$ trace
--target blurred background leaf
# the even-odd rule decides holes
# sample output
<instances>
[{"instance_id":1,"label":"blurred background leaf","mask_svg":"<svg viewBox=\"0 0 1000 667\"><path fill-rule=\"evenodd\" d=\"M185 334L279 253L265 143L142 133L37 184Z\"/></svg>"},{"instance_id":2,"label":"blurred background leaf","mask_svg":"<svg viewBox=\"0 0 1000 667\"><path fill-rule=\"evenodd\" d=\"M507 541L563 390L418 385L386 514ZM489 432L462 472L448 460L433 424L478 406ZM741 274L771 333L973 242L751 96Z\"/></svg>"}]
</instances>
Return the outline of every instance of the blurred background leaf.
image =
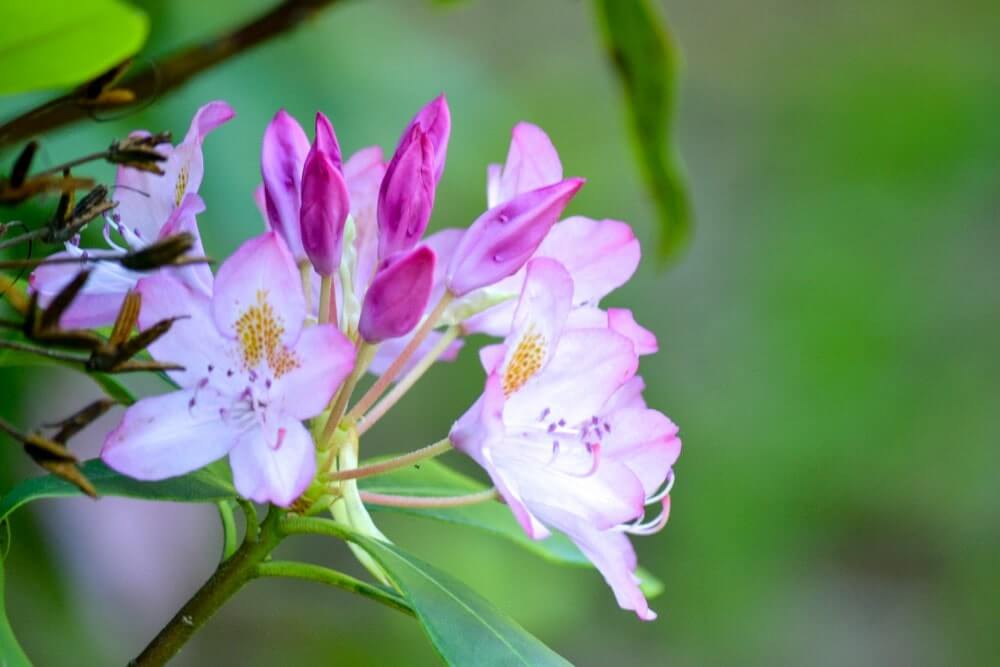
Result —
<instances>
[{"instance_id":1,"label":"blurred background leaf","mask_svg":"<svg viewBox=\"0 0 1000 667\"><path fill-rule=\"evenodd\" d=\"M142 11L117 0L42 0L20 2L16 1L4 2L0 24L0 95L71 86L87 81L136 53L144 44L149 28L148 19Z\"/></svg>"},{"instance_id":2,"label":"blurred background leaf","mask_svg":"<svg viewBox=\"0 0 1000 667\"><path fill-rule=\"evenodd\" d=\"M4 564L10 545L10 531L9 524L6 520L0 519L0 667L30 667L31 664L18 642L7 618L5 607Z\"/></svg>"},{"instance_id":3,"label":"blurred background leaf","mask_svg":"<svg viewBox=\"0 0 1000 667\"><path fill-rule=\"evenodd\" d=\"M609 58L622 84L635 148L648 189L656 204L658 223L658 253L662 259L672 258L690 234L690 206L686 187L679 163L672 129L678 70L678 55L660 13L650 0L594 0L595 10Z\"/></svg>"}]
</instances>

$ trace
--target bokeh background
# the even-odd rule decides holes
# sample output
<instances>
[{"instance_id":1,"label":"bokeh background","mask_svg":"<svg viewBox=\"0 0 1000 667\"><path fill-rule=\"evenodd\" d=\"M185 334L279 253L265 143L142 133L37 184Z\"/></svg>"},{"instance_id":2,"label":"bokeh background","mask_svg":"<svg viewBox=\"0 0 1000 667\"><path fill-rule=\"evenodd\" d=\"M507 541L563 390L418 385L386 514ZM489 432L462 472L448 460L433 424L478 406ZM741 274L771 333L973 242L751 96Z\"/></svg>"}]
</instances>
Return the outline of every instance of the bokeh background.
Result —
<instances>
[{"instance_id":1,"label":"bokeh background","mask_svg":"<svg viewBox=\"0 0 1000 667\"><path fill-rule=\"evenodd\" d=\"M501 541L463 529L384 516L383 529L404 547L452 571L578 665L985 665L1000 656L1000 504L998 500L1000 365L1000 69L997 46L1000 16L994 1L764 2L666 0L662 4L685 58L676 131L691 185L697 227L685 254L663 269L648 252L635 279L607 302L628 307L661 338L661 352L642 361L650 401L680 424L684 441L670 523L661 534L637 541L641 561L665 581L666 592L652 603L661 619L645 625L619 609L597 573L553 566ZM448 94L455 126L432 226L466 225L483 209L485 164L504 158L512 124L525 118L549 130L568 173L589 178L571 212L627 220L651 249L655 216L630 150L618 86L602 56L588 3L569 0L435 3L412 0L356 0L325 13L298 31L207 73L141 112L113 122L80 124L47 137L42 158L50 164L99 148L133 128L170 129L180 138L197 106L216 97L231 102L239 116L207 139L202 228L209 253L222 257L263 226L250 197L259 177L259 141L269 117L282 105L307 124L317 108L330 115L347 152L376 142L390 150L413 111L440 91ZM219 531L213 508L104 501L45 501L18 513L7 571L9 615L26 649L39 665L124 664L209 574L218 556ZM439 661L415 622L359 598L299 582L263 581L245 588L184 650L177 665L434 665ZM468 349L456 364L438 367L365 442L369 454L406 450L440 438L482 384L474 354ZM209 36L269 5L268 1L143 1L153 26L145 57ZM0 370L3 412L27 427L94 394L87 381L62 373ZM285 553L350 567L341 544L305 540ZM34 470L10 445L0 449L2 488ZM4 117L42 98L0 99ZM84 449L96 451L99 426Z\"/></svg>"}]
</instances>

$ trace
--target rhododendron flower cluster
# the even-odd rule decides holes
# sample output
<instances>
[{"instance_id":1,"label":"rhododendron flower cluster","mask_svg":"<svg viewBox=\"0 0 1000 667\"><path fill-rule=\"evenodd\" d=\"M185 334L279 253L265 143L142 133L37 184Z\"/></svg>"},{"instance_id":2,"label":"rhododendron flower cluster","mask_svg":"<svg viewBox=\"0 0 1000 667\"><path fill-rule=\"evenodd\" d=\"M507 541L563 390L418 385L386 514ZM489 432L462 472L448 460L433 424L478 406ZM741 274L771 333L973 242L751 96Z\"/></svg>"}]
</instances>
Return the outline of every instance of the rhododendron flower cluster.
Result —
<instances>
[{"instance_id":1,"label":"rhododendron flower cluster","mask_svg":"<svg viewBox=\"0 0 1000 667\"><path fill-rule=\"evenodd\" d=\"M101 458L117 471L142 480L159 480L191 472L227 455L236 490L245 498L276 505L306 516L323 511L363 535L385 540L365 506L380 503L418 507L502 500L530 539L545 540L556 530L568 536L605 577L620 606L647 620L655 618L640 588L630 535L647 535L662 528L668 517L674 465L681 447L676 425L644 401L638 359L657 350L656 336L638 324L629 309L603 308L600 300L630 279L640 260L639 243L625 222L561 216L585 181L567 176L546 132L528 122L515 125L505 164L487 167L486 209L465 228L443 229L427 236L449 147L452 114L443 95L421 109L403 131L387 163L379 147L364 148L344 160L332 122L318 112L311 140L293 116L280 110L262 134L261 185L255 194L266 229L247 241L212 274L206 267L165 268L145 278L122 271L98 276L68 320L92 326L110 322L128 290L142 294L140 329L179 316L171 331L149 346L153 358L184 367L169 374L177 390L132 404L105 442ZM469 334L487 334L496 340L480 349L484 389L441 442L382 463L359 464L360 439L436 362L452 359ZM214 102L198 111L186 139L170 152L165 177L142 177L124 167L118 174L118 207L105 236L138 248L168 231L198 232L195 216L206 208L196 193L204 172L199 145L206 134L233 115L228 106ZM480 464L496 490L458 499L366 495L355 482L444 452L453 447ZM45 298L72 278L49 267L36 271L31 284ZM363 563L383 582L392 583L378 564L359 551ZM353 396L366 371L378 376L365 393Z\"/></svg>"}]
</instances>

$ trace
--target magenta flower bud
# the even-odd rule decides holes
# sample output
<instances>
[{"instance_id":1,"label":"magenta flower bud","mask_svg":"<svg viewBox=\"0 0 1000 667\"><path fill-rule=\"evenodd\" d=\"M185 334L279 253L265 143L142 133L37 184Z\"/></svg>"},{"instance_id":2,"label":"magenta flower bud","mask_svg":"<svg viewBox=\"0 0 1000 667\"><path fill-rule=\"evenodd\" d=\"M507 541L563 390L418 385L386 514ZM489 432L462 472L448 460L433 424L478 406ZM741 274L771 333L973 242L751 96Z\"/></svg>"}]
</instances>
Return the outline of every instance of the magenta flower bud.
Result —
<instances>
[{"instance_id":1,"label":"magenta flower bud","mask_svg":"<svg viewBox=\"0 0 1000 667\"><path fill-rule=\"evenodd\" d=\"M350 210L349 195L344 177L325 151L317 150L315 143L306 160L303 170L301 186L302 190L300 215L301 235L304 252L320 276L331 276L340 265L344 225Z\"/></svg>"},{"instance_id":2,"label":"magenta flower bud","mask_svg":"<svg viewBox=\"0 0 1000 667\"><path fill-rule=\"evenodd\" d=\"M302 246L299 223L301 175L303 164L309 150L309 142L304 131L295 119L282 109L278 111L265 131L262 147L261 168L265 199L265 208L270 227L281 236L297 260L303 259L305 255Z\"/></svg>"},{"instance_id":3,"label":"magenta flower bud","mask_svg":"<svg viewBox=\"0 0 1000 667\"><path fill-rule=\"evenodd\" d=\"M571 199L586 181L579 178L572 178L524 193L485 212L466 231L455 250L446 274L446 283L450 292L456 296L461 296L476 289L493 284L517 272L530 258Z\"/></svg>"},{"instance_id":4,"label":"magenta flower bud","mask_svg":"<svg viewBox=\"0 0 1000 667\"><path fill-rule=\"evenodd\" d=\"M315 122L315 136L312 150L319 150L325 153L337 170L342 172L343 168L342 163L342 156L339 144L332 125L326 115L321 112L317 112Z\"/></svg>"},{"instance_id":5,"label":"magenta flower bud","mask_svg":"<svg viewBox=\"0 0 1000 667\"><path fill-rule=\"evenodd\" d=\"M444 169L451 127L450 111L445 96L442 94L423 107L411 121L402 135L397 150L402 144L414 126L419 126L430 140L434 150L434 164L435 184L439 181Z\"/></svg>"},{"instance_id":6,"label":"magenta flower bud","mask_svg":"<svg viewBox=\"0 0 1000 667\"><path fill-rule=\"evenodd\" d=\"M416 123L410 129L388 166L379 190L377 209L379 258L383 259L413 248L421 238L428 224L433 206L435 193L435 181L433 175L433 164L434 154L432 142L424 131Z\"/></svg>"},{"instance_id":7,"label":"magenta flower bud","mask_svg":"<svg viewBox=\"0 0 1000 667\"><path fill-rule=\"evenodd\" d=\"M406 253L402 253L383 261L366 293L359 322L359 332L365 341L374 343L402 336L410 332L420 321L430 297L436 260L435 253L428 246L422 245Z\"/></svg>"}]
</instances>

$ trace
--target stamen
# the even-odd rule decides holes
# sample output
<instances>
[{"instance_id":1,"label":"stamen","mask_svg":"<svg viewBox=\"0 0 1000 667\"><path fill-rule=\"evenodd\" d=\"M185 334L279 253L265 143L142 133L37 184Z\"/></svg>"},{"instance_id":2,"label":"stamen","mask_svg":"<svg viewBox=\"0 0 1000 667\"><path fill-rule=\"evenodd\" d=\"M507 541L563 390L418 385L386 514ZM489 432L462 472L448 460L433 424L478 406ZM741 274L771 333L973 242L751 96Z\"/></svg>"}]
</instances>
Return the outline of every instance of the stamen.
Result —
<instances>
[{"instance_id":1,"label":"stamen","mask_svg":"<svg viewBox=\"0 0 1000 667\"><path fill-rule=\"evenodd\" d=\"M645 504L648 505L659 502L671 492L674 482L674 474L672 469L668 471L665 481L664 487L654 494L646 499Z\"/></svg>"},{"instance_id":2,"label":"stamen","mask_svg":"<svg viewBox=\"0 0 1000 667\"><path fill-rule=\"evenodd\" d=\"M617 526L613 529L626 533L635 535L646 536L654 534L662 529L665 525L669 516L669 503L664 503L660 512L655 519L645 522L634 522Z\"/></svg>"}]
</instances>

